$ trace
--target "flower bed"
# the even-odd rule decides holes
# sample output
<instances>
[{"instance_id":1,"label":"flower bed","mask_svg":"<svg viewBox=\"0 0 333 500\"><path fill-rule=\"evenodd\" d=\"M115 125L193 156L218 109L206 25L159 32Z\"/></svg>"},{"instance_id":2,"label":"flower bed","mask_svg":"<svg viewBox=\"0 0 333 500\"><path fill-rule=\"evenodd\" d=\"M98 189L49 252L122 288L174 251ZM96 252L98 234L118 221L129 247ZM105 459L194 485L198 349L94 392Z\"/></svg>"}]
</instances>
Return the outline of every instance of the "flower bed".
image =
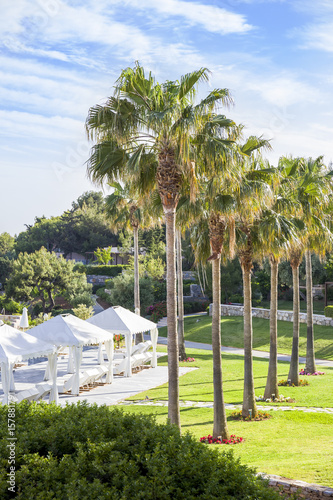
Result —
<instances>
[{"instance_id":1,"label":"flower bed","mask_svg":"<svg viewBox=\"0 0 333 500\"><path fill-rule=\"evenodd\" d=\"M265 397L261 395L257 397L256 396L256 401L260 402L260 401L264 402L268 402L273 403L271 402L278 403L294 403L295 399L290 398L292 397L285 397L281 394L277 397L274 396L276 395L272 395L272 397L267 399L263 398Z\"/></svg>"},{"instance_id":2,"label":"flower bed","mask_svg":"<svg viewBox=\"0 0 333 500\"><path fill-rule=\"evenodd\" d=\"M282 380L278 382L278 386L285 386L296 387L295 384L290 384L288 380ZM299 379L299 385L297 386L305 386L309 385L309 382L306 380Z\"/></svg>"},{"instance_id":3,"label":"flower bed","mask_svg":"<svg viewBox=\"0 0 333 500\"><path fill-rule=\"evenodd\" d=\"M195 360L195 358L188 357L188 359L187 357L184 361L183 359L183 362L194 362Z\"/></svg>"},{"instance_id":4,"label":"flower bed","mask_svg":"<svg viewBox=\"0 0 333 500\"><path fill-rule=\"evenodd\" d=\"M304 370L306 369L301 369L299 373L299 375L305 376L303 375L310 376L325 375L325 372L315 371L317 372L311 373Z\"/></svg>"},{"instance_id":5,"label":"flower bed","mask_svg":"<svg viewBox=\"0 0 333 500\"><path fill-rule=\"evenodd\" d=\"M259 421L271 418L271 415L267 412L260 410L258 410L257 414L255 417L251 415L252 416L244 417L242 415L242 410L238 410L231 413L230 417L235 420L252 421Z\"/></svg>"},{"instance_id":6,"label":"flower bed","mask_svg":"<svg viewBox=\"0 0 333 500\"><path fill-rule=\"evenodd\" d=\"M200 438L200 442L208 444L236 444L240 443L244 441L244 438L240 437L238 437L235 435L231 435L229 441L228 439L224 439L220 436L216 438L214 438L210 435L203 437Z\"/></svg>"}]
</instances>

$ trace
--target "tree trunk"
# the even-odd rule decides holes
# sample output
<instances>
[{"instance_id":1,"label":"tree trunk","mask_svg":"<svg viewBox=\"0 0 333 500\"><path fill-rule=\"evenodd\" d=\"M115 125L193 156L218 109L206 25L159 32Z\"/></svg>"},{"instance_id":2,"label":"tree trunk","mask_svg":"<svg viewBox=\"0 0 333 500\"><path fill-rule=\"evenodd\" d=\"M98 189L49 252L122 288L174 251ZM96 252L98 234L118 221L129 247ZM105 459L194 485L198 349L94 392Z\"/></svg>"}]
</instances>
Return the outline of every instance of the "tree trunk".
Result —
<instances>
[{"instance_id":1,"label":"tree trunk","mask_svg":"<svg viewBox=\"0 0 333 500\"><path fill-rule=\"evenodd\" d=\"M168 417L171 423L177 425L180 429L179 389L179 355L177 329L177 312L176 289L176 270L175 247L175 208L168 208L164 207L166 228L167 272L167 326L168 348Z\"/></svg>"},{"instance_id":2,"label":"tree trunk","mask_svg":"<svg viewBox=\"0 0 333 500\"><path fill-rule=\"evenodd\" d=\"M213 437L216 438L220 436L224 439L229 439L226 414L225 409L223 393L222 370L221 347L221 308L220 304L221 300L220 265L220 258L212 260L213 301L212 328L212 343L213 365L214 406L214 414Z\"/></svg>"},{"instance_id":3,"label":"tree trunk","mask_svg":"<svg viewBox=\"0 0 333 500\"><path fill-rule=\"evenodd\" d=\"M252 329L252 314L251 281L251 271L252 265L250 266L242 264L244 299L244 389L242 413L242 417L248 417L251 411L254 418L257 414L257 410L255 397L253 371L252 348L253 327Z\"/></svg>"},{"instance_id":4,"label":"tree trunk","mask_svg":"<svg viewBox=\"0 0 333 500\"><path fill-rule=\"evenodd\" d=\"M138 236L138 225L133 225L134 247L134 302L135 314L140 315L140 301L139 280L139 259ZM136 335L136 342L138 343L144 341L144 336L142 332Z\"/></svg>"},{"instance_id":5,"label":"tree trunk","mask_svg":"<svg viewBox=\"0 0 333 500\"><path fill-rule=\"evenodd\" d=\"M277 369L278 365L277 360L277 321L278 299L277 286L278 288L278 267L279 261L271 255L270 262L271 268L270 311L270 352L268 373L264 397L266 399L279 397Z\"/></svg>"},{"instance_id":6,"label":"tree trunk","mask_svg":"<svg viewBox=\"0 0 333 500\"><path fill-rule=\"evenodd\" d=\"M308 249L305 253L306 265L306 289L307 311L307 340L306 363L306 371L310 373L316 372L315 358L314 341L313 311L312 284L312 270L311 253Z\"/></svg>"},{"instance_id":7,"label":"tree trunk","mask_svg":"<svg viewBox=\"0 0 333 500\"><path fill-rule=\"evenodd\" d=\"M300 309L299 286L299 262L292 265L293 283L293 338L291 360L289 373L288 378L293 385L298 386L299 384L299 315Z\"/></svg>"},{"instance_id":8,"label":"tree trunk","mask_svg":"<svg viewBox=\"0 0 333 500\"><path fill-rule=\"evenodd\" d=\"M180 360L183 361L187 358L185 349L184 328L184 316L183 293L183 284L182 261L181 234L181 232L178 228L176 233L177 237L177 262L178 284L178 332L179 352Z\"/></svg>"}]
</instances>

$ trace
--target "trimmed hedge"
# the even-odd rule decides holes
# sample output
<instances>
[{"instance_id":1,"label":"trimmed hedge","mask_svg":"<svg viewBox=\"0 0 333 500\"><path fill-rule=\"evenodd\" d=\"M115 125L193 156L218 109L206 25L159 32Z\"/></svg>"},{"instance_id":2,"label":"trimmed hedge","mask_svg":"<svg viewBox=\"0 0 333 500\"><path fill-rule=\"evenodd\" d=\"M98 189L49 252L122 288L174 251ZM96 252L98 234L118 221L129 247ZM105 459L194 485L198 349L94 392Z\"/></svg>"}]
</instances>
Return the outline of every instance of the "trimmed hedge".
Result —
<instances>
[{"instance_id":1,"label":"trimmed hedge","mask_svg":"<svg viewBox=\"0 0 333 500\"><path fill-rule=\"evenodd\" d=\"M46 500L50 499L73 500L122 500L126 499L141 500L211 500L215 499L242 500L275 500L282 498L269 488L264 480L255 476L254 471L240 464L230 451L221 452L197 441L188 432L182 437L177 427L170 424L157 425L153 417L145 415L134 415L123 413L120 409L94 405L90 407L87 402L69 405L64 408L54 405L23 402L16 406L16 429L15 498L22 500ZM4 500L12 498L12 494L8 491L9 455L8 443L7 406L0 406L0 498Z\"/></svg>"},{"instance_id":2,"label":"trimmed hedge","mask_svg":"<svg viewBox=\"0 0 333 500\"><path fill-rule=\"evenodd\" d=\"M328 317L333 318L333 306L326 306L324 312L325 310L325 316Z\"/></svg>"},{"instance_id":3,"label":"trimmed hedge","mask_svg":"<svg viewBox=\"0 0 333 500\"><path fill-rule=\"evenodd\" d=\"M89 265L85 266L81 265L78 271L83 272L88 275L100 275L114 277L118 275L119 274L121 274L124 269L128 269L130 267L127 265Z\"/></svg>"},{"instance_id":4,"label":"trimmed hedge","mask_svg":"<svg viewBox=\"0 0 333 500\"><path fill-rule=\"evenodd\" d=\"M189 314L193 313L206 311L208 306L209 306L209 301L204 300L206 301L189 301L184 302L184 314Z\"/></svg>"}]
</instances>

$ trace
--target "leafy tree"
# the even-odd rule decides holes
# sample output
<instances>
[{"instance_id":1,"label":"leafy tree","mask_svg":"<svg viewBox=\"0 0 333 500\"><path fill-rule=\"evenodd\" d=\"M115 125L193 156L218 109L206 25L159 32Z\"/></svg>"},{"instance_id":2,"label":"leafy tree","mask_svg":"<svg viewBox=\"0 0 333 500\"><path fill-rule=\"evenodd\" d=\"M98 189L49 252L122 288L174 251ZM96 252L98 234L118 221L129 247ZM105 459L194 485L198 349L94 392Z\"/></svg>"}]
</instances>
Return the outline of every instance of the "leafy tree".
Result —
<instances>
[{"instance_id":1,"label":"leafy tree","mask_svg":"<svg viewBox=\"0 0 333 500\"><path fill-rule=\"evenodd\" d=\"M109 247L105 248L98 248L94 251L94 255L95 255L99 264L102 264L107 265L110 261L112 262L113 258L112 260L111 255L112 247Z\"/></svg>"},{"instance_id":2,"label":"leafy tree","mask_svg":"<svg viewBox=\"0 0 333 500\"><path fill-rule=\"evenodd\" d=\"M73 308L74 315L83 320L85 320L93 316L94 312L94 311L92 306L87 307L85 304L80 304L75 308Z\"/></svg>"},{"instance_id":3,"label":"leafy tree","mask_svg":"<svg viewBox=\"0 0 333 500\"><path fill-rule=\"evenodd\" d=\"M73 301L78 295L86 293L91 289L91 285L87 285L85 275L80 274L73 271L74 263L70 261L66 261L63 257L58 258L56 254L48 251L43 247L41 249L31 254L25 253L21 253L13 263L13 269L10 278L7 282L6 287L6 292L8 296L23 301L32 301L37 298L41 300L43 308L43 312L50 312L55 305L54 296L62 294L69 296Z\"/></svg>"},{"instance_id":4,"label":"leafy tree","mask_svg":"<svg viewBox=\"0 0 333 500\"><path fill-rule=\"evenodd\" d=\"M10 235L9 233L5 232L1 234L0 235L0 257L7 257L9 258L14 257L15 253L14 247L15 245L15 238Z\"/></svg>"},{"instance_id":5,"label":"leafy tree","mask_svg":"<svg viewBox=\"0 0 333 500\"><path fill-rule=\"evenodd\" d=\"M65 256L73 252L81 253L92 252L98 247L105 247L117 243L117 237L111 232L104 211L104 200L101 192L90 192L83 193L72 205L72 209L65 212L60 216L47 218L45 217L36 217L33 225L27 226L27 230L19 234L16 241L15 247L17 254L21 252L26 252L31 253L43 247L50 251L61 250Z\"/></svg>"},{"instance_id":6,"label":"leafy tree","mask_svg":"<svg viewBox=\"0 0 333 500\"><path fill-rule=\"evenodd\" d=\"M122 274L112 279L110 285L110 298L113 305L119 305L132 311L134 311L134 272L127 271ZM139 279L140 293L140 311L141 315L145 316L147 307L154 303L153 284L153 280L148 277L142 277Z\"/></svg>"}]
</instances>

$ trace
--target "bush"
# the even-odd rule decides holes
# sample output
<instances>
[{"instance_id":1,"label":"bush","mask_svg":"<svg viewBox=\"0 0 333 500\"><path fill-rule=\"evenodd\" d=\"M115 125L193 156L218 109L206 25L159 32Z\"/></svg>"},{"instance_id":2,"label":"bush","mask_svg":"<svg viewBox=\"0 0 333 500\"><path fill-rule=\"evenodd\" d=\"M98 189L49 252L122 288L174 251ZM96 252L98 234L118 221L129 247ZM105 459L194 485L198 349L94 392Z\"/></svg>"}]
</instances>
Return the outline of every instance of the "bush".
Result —
<instances>
[{"instance_id":1,"label":"bush","mask_svg":"<svg viewBox=\"0 0 333 500\"><path fill-rule=\"evenodd\" d=\"M207 301L191 301L189 302L184 302L184 314L190 314L198 312L202 312L207 310L207 306L209 306L209 302Z\"/></svg>"},{"instance_id":2,"label":"bush","mask_svg":"<svg viewBox=\"0 0 333 500\"><path fill-rule=\"evenodd\" d=\"M241 303L241 305L244 301L244 299L242 295L240 294L235 294L230 296L229 301L232 303Z\"/></svg>"},{"instance_id":3,"label":"bush","mask_svg":"<svg viewBox=\"0 0 333 500\"><path fill-rule=\"evenodd\" d=\"M16 422L16 498L22 500L51 499L114 500L129 499L194 500L201 499L274 500L282 497L267 487L267 482L255 475L253 470L243 465L228 451L221 452L197 441L188 433L181 436L178 428L170 424L157 425L153 416L124 414L120 409L94 405L90 407L86 401L63 408L56 405L40 404L23 402L16 406L15 418ZM8 407L0 405L0 499L7 500L13 496L8 490L8 429L7 425Z\"/></svg>"},{"instance_id":4,"label":"bush","mask_svg":"<svg viewBox=\"0 0 333 500\"><path fill-rule=\"evenodd\" d=\"M70 314L74 315L74 313L72 309L66 309L58 308L54 308L51 313L52 315L52 317L62 314Z\"/></svg>"},{"instance_id":5,"label":"bush","mask_svg":"<svg viewBox=\"0 0 333 500\"><path fill-rule=\"evenodd\" d=\"M148 307L146 311L147 314L151 316L150 320L157 323L162 318L167 316L166 302L162 301L164 302L160 302Z\"/></svg>"},{"instance_id":6,"label":"bush","mask_svg":"<svg viewBox=\"0 0 333 500\"><path fill-rule=\"evenodd\" d=\"M84 271L82 266L80 266L79 272L85 272L85 274L90 275L103 275L107 276L114 277L122 273L123 270L128 269L129 265L86 265L88 266L84 266Z\"/></svg>"},{"instance_id":7,"label":"bush","mask_svg":"<svg viewBox=\"0 0 333 500\"><path fill-rule=\"evenodd\" d=\"M104 291L105 290L104 287L102 288L98 288L96 292L96 295L102 299L102 300L111 305L112 305L112 301L110 296L111 295Z\"/></svg>"},{"instance_id":8,"label":"bush","mask_svg":"<svg viewBox=\"0 0 333 500\"><path fill-rule=\"evenodd\" d=\"M325 310L325 316L328 317L333 318L333 306L326 306L324 312Z\"/></svg>"},{"instance_id":9,"label":"bush","mask_svg":"<svg viewBox=\"0 0 333 500\"><path fill-rule=\"evenodd\" d=\"M1 295L0 296L0 313L2 309L5 309L6 314L13 314L13 315L17 314L21 314L24 306L18 302L15 301L11 299L7 298L5 294Z\"/></svg>"},{"instance_id":10,"label":"bush","mask_svg":"<svg viewBox=\"0 0 333 500\"><path fill-rule=\"evenodd\" d=\"M114 305L119 305L130 310L134 311L134 273L128 272L116 277L112 280L113 287L110 291L110 299ZM139 281L140 293L140 304L141 314L144 315L148 305L154 302L153 285L153 280L148 277L141 277Z\"/></svg>"}]
</instances>

